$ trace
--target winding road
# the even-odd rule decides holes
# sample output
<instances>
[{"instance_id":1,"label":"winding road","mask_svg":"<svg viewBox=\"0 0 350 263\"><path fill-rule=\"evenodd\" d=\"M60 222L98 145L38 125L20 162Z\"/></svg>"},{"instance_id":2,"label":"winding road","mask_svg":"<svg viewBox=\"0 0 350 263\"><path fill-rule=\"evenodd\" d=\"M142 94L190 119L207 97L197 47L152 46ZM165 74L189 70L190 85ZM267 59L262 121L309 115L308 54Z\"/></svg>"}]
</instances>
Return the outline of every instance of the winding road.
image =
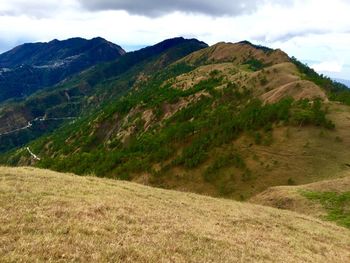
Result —
<instances>
[{"instance_id":1,"label":"winding road","mask_svg":"<svg viewBox=\"0 0 350 263\"><path fill-rule=\"evenodd\" d=\"M26 149L32 157L36 160L40 161L41 159L31 151L29 147L26 147Z\"/></svg>"},{"instance_id":2,"label":"winding road","mask_svg":"<svg viewBox=\"0 0 350 263\"><path fill-rule=\"evenodd\" d=\"M68 117L56 118L52 118L38 117L28 122L26 126L21 127L7 132L1 133L0 132L0 136L8 135L11 134L31 128L35 122L55 121L64 120L74 120L78 118L76 117Z\"/></svg>"},{"instance_id":3,"label":"winding road","mask_svg":"<svg viewBox=\"0 0 350 263\"><path fill-rule=\"evenodd\" d=\"M76 117L68 117L56 118L52 118L38 117L30 121L28 121L27 125L20 128L15 129L7 132L1 133L0 132L0 136L8 135L10 134L17 133L17 132L31 128L35 122L55 121L64 120L74 120L78 118ZM38 161L42 160L38 157L38 156L33 153L29 147L26 147L26 149L32 157L34 159Z\"/></svg>"}]
</instances>

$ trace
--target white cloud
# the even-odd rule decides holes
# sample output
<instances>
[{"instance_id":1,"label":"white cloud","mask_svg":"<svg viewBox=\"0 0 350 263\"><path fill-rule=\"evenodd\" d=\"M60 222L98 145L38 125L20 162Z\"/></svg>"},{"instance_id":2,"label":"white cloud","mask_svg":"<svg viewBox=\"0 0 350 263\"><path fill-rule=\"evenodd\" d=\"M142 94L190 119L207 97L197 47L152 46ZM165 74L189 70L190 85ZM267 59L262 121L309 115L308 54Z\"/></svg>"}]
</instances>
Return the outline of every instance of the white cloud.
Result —
<instances>
[{"instance_id":1,"label":"white cloud","mask_svg":"<svg viewBox=\"0 0 350 263\"><path fill-rule=\"evenodd\" d=\"M311 65L311 67L317 71L318 72L325 72L334 73L338 73L342 71L343 67L344 64L337 61L326 61L324 62L323 62Z\"/></svg>"},{"instance_id":2,"label":"white cloud","mask_svg":"<svg viewBox=\"0 0 350 263\"><path fill-rule=\"evenodd\" d=\"M57 15L70 9L78 8L79 4L74 0L59 0L61 1L53 0L38 1L34 0L1 0L0 5L0 15L11 16L20 16L24 15L30 17L38 18L47 17L57 16Z\"/></svg>"},{"instance_id":3,"label":"white cloud","mask_svg":"<svg viewBox=\"0 0 350 263\"><path fill-rule=\"evenodd\" d=\"M340 61L350 65L350 20L348 16L350 8L350 0L291 0L294 4L287 7L278 0L249 1L247 12L233 12L229 15L221 16L221 12L211 10L211 3L220 4L219 8L229 10L235 5L231 3L242 3L242 1L205 1L206 5L187 5L191 3L202 3L202 1L192 0L188 1L180 0L164 1L161 8L164 16L152 18L148 16L132 15L124 11L109 10L105 11L100 9L120 9L115 3L127 3L123 1L108 1L114 5L93 8L90 0L90 8L84 8L77 2L82 0L47 0L43 1L25 0L0 0L0 52L22 42L47 41L55 38L62 39L78 36L88 38L100 36L125 47L150 45L168 38L176 36L194 37L211 44L221 41L228 41L232 42L247 40L276 48L280 48L302 60L329 62ZM145 0L151 13L154 6ZM342 72L336 73L342 77L346 78L343 67ZM93 3L109 4L107 0ZM201 11L198 6L206 9Z\"/></svg>"},{"instance_id":4,"label":"white cloud","mask_svg":"<svg viewBox=\"0 0 350 263\"><path fill-rule=\"evenodd\" d=\"M279 4L288 4L292 2L291 0L234 0L236 1L218 0L214 1L210 0L153 0L151 1L139 0L79 0L82 6L90 10L124 10L132 14L146 15L152 17L167 14L174 12L179 12L203 14L214 16L223 16L221 15L235 16L253 12L262 6L267 2L271 2Z\"/></svg>"}]
</instances>

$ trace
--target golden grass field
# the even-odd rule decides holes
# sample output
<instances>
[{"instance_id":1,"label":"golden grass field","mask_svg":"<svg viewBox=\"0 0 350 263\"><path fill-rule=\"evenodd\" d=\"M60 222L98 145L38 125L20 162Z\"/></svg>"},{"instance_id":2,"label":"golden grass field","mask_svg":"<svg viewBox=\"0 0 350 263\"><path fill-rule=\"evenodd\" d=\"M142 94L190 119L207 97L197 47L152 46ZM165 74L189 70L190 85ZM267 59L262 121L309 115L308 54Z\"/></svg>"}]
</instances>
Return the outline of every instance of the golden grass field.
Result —
<instances>
[{"instance_id":1,"label":"golden grass field","mask_svg":"<svg viewBox=\"0 0 350 263\"><path fill-rule=\"evenodd\" d=\"M82 177L31 168L8 168L0 167L0 262L7 262L350 262L350 231L334 224L292 212L245 203L153 188L132 183L89 177Z\"/></svg>"}]
</instances>

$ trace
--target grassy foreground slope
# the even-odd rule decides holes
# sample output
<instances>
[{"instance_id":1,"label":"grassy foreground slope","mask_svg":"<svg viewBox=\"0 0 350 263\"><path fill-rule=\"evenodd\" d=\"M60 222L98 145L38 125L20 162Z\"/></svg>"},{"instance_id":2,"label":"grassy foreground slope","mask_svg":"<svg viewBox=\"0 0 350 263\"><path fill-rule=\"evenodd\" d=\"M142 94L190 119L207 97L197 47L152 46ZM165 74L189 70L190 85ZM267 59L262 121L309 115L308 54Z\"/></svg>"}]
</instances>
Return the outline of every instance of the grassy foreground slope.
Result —
<instances>
[{"instance_id":1,"label":"grassy foreground slope","mask_svg":"<svg viewBox=\"0 0 350 263\"><path fill-rule=\"evenodd\" d=\"M318 182L310 184L297 186L284 186L272 187L265 191L251 198L250 202L283 209L286 209L313 216L336 222L341 225L350 228L350 172L343 173L343 178L336 179Z\"/></svg>"},{"instance_id":2,"label":"grassy foreground slope","mask_svg":"<svg viewBox=\"0 0 350 263\"><path fill-rule=\"evenodd\" d=\"M350 258L350 231L332 224L292 212L254 205L184 193L157 189L131 183L90 177L80 177L31 168L0 168L0 262L62 261L91 262L260 262L348 262Z\"/></svg>"}]
</instances>

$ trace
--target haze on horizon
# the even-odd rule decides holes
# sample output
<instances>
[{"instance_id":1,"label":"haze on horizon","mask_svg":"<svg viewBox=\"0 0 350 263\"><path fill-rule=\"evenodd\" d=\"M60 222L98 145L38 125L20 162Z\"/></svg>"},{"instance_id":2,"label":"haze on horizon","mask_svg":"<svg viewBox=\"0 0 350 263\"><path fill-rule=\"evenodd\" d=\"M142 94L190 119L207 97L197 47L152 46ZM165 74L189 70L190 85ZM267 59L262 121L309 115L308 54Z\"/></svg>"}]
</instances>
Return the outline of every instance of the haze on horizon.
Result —
<instances>
[{"instance_id":1,"label":"haze on horizon","mask_svg":"<svg viewBox=\"0 0 350 263\"><path fill-rule=\"evenodd\" d=\"M152 1L138 0L63 0L59 1L51 0L42 1L30 0L2 0L0 4L0 52L6 51L19 44L27 42L49 41L53 39L64 39L72 37L92 38L97 36L101 36L121 46L127 50L134 50L172 37L179 36L198 39L213 44L221 41L234 42L245 40L274 48L279 48L307 63L318 71L334 78L350 79L350 22L348 15L350 8L350 1L346 0L244 0L231 1L227 0L218 0L214 2L209 0L156 0Z\"/></svg>"}]
</instances>

